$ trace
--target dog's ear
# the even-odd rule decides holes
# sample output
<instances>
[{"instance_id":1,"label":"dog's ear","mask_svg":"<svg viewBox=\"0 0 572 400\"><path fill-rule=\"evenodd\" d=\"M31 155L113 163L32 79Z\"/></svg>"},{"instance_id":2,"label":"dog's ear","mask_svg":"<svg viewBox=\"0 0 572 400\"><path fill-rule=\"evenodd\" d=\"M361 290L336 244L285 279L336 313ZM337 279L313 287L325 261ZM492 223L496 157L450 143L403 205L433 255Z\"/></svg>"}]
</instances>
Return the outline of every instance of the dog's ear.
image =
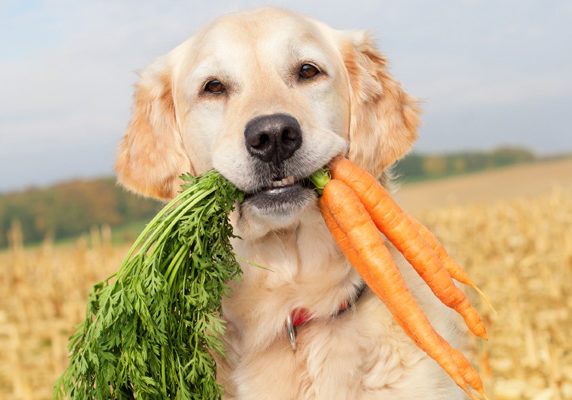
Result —
<instances>
[{"instance_id":1,"label":"dog's ear","mask_svg":"<svg viewBox=\"0 0 572 400\"><path fill-rule=\"evenodd\" d=\"M342 49L342 54L349 78L351 95L351 113L349 157L377 177L389 166L408 151L417 137L417 128L420 122L418 100L405 93L398 82L387 72L387 62L383 55L376 49L368 32L352 32L346 34Z\"/></svg>"},{"instance_id":2,"label":"dog's ear","mask_svg":"<svg viewBox=\"0 0 572 400\"><path fill-rule=\"evenodd\" d=\"M134 102L131 120L119 148L119 152L115 167L119 182L128 188L144 195L164 199L170 199L174 197L179 189L180 181L179 177L182 173L192 171L192 166L184 150L181 136L177 126L172 85L172 74L168 56L159 59L141 73L141 78L135 87Z\"/></svg>"}]
</instances>

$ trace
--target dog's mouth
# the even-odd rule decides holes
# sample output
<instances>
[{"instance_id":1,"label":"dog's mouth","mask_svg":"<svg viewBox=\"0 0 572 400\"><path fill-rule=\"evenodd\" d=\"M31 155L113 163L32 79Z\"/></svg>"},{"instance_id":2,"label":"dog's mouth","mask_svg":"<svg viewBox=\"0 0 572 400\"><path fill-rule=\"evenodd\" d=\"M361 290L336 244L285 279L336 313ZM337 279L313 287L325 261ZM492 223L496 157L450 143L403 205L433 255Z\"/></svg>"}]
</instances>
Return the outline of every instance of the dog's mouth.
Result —
<instances>
[{"instance_id":1,"label":"dog's mouth","mask_svg":"<svg viewBox=\"0 0 572 400\"><path fill-rule=\"evenodd\" d=\"M268 186L264 186L252 192L245 195L245 198L248 198L262 194L275 195L280 195L280 193L285 193L292 189L296 187L300 187L304 188L313 189L313 186L308 177L302 178L297 178L293 176L288 176L290 177L282 178L279 177L272 180Z\"/></svg>"},{"instance_id":2,"label":"dog's mouth","mask_svg":"<svg viewBox=\"0 0 572 400\"><path fill-rule=\"evenodd\" d=\"M315 197L314 191L314 187L308 177L298 178L291 176L287 177L275 177L267 186L263 186L252 192L245 194L245 202L260 209L268 211L287 208L295 208L303 206L307 204L309 200Z\"/></svg>"}]
</instances>

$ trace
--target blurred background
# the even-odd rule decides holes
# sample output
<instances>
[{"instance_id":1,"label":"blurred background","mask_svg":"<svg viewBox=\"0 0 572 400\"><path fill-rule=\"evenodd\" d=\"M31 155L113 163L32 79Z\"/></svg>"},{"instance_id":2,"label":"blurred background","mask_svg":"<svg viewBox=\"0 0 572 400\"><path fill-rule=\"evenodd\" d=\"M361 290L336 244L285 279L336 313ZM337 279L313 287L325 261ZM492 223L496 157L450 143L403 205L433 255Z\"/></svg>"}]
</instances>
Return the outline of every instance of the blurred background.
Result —
<instances>
[{"instance_id":1,"label":"blurred background","mask_svg":"<svg viewBox=\"0 0 572 400\"><path fill-rule=\"evenodd\" d=\"M129 194L114 183L113 168L116 149L130 117L131 98L138 71L186 39L201 26L224 13L270 4L300 11L340 29L366 29L372 31L382 52L389 58L392 73L409 93L423 100L423 124L414 150L394 167L400 204L432 229L490 297L498 312L494 313L472 297L489 326L489 343L471 343L471 360L480 371L492 399L572 399L572 133L568 119L572 108L572 3L565 0L547 2L507 0L383 1L154 1L3 0L0 4L0 247L0 399L48 399L53 384L67 363L67 339L75 325L84 318L87 295L92 285L117 270L130 243L161 204Z\"/></svg>"}]
</instances>

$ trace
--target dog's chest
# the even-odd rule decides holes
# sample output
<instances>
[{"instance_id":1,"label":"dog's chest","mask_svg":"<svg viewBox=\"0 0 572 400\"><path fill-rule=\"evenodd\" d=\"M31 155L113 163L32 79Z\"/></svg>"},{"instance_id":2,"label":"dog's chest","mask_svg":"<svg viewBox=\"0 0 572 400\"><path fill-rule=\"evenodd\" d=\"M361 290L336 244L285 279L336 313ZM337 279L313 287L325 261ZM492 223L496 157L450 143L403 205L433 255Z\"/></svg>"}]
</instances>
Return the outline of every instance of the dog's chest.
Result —
<instances>
[{"instance_id":1,"label":"dog's chest","mask_svg":"<svg viewBox=\"0 0 572 400\"><path fill-rule=\"evenodd\" d=\"M450 400L460 398L455 386L433 361L417 348L395 323L387 308L368 290L354 306L341 314L337 313L340 303L359 287L360 278L339 252L327 234L317 229L305 230L301 228L292 236L276 234L253 247L242 241L235 245L235 251L244 258L269 269L244 264L244 279L235 285L232 295L224 303L225 316L230 323L226 337L228 353L227 360L219 360L219 381L225 386L226 399L380 399L385 398L408 399L426 398ZM297 307L307 308L315 317L297 329L296 350L292 349L286 329L286 317ZM440 314L431 309L435 304L422 298L421 304L433 315ZM424 292L414 294L424 297Z\"/></svg>"},{"instance_id":2,"label":"dog's chest","mask_svg":"<svg viewBox=\"0 0 572 400\"><path fill-rule=\"evenodd\" d=\"M316 319L302 326L298 331L296 351L292 349L285 334L277 336L274 341L264 348L250 352L238 345L237 352L230 357L234 365L226 371L228 375L225 380L229 388L227 399L345 399L415 399L422 398L451 400L461 398L455 386L433 361L427 358L401 331L383 305L370 293L366 293L356 307L334 319Z\"/></svg>"}]
</instances>

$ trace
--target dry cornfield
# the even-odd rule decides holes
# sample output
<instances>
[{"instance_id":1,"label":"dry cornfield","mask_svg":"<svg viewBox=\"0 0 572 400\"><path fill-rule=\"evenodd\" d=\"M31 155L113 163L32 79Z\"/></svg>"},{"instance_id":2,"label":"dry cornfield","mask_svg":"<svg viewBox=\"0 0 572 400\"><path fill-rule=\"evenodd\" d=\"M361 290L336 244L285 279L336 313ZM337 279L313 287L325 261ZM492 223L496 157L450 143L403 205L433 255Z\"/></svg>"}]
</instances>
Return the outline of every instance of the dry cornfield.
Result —
<instances>
[{"instance_id":1,"label":"dry cornfield","mask_svg":"<svg viewBox=\"0 0 572 400\"><path fill-rule=\"evenodd\" d=\"M551 400L572 399L572 234L572 189L565 188L539 196L433 209L417 214L437 235L461 264L465 266L496 307L498 314L493 314L477 297L472 297L489 326L489 342L474 342L472 360L482 375L491 399L520 399ZM94 229L89 237L82 238L74 245L54 246L48 241L42 246L30 249L22 247L16 226L12 233L12 247L0 254L0 399L50 399L53 383L66 365L67 339L74 325L84 319L86 298L91 286L116 270L128 248L111 246L109 229Z\"/></svg>"},{"instance_id":2,"label":"dry cornfield","mask_svg":"<svg viewBox=\"0 0 572 400\"><path fill-rule=\"evenodd\" d=\"M459 262L466 267L475 281L487 294L497 311L496 316L481 301L478 308L488 323L489 342L475 344L472 360L479 369L491 398L499 400L510 399L557 400L572 399L572 190L554 189L551 194L533 199L519 199L499 202L493 205L479 205L459 206L427 212L423 219L436 235L441 238Z\"/></svg>"},{"instance_id":3,"label":"dry cornfield","mask_svg":"<svg viewBox=\"0 0 572 400\"><path fill-rule=\"evenodd\" d=\"M0 399L46 399L51 398L53 384L67 364L67 343L74 326L84 319L87 296L92 286L114 272L118 267L127 251L127 247L112 247L110 229L93 229L89 236L82 237L73 245L54 246L49 240L37 248L22 248L17 229L11 232L11 249L0 253Z\"/></svg>"}]
</instances>

